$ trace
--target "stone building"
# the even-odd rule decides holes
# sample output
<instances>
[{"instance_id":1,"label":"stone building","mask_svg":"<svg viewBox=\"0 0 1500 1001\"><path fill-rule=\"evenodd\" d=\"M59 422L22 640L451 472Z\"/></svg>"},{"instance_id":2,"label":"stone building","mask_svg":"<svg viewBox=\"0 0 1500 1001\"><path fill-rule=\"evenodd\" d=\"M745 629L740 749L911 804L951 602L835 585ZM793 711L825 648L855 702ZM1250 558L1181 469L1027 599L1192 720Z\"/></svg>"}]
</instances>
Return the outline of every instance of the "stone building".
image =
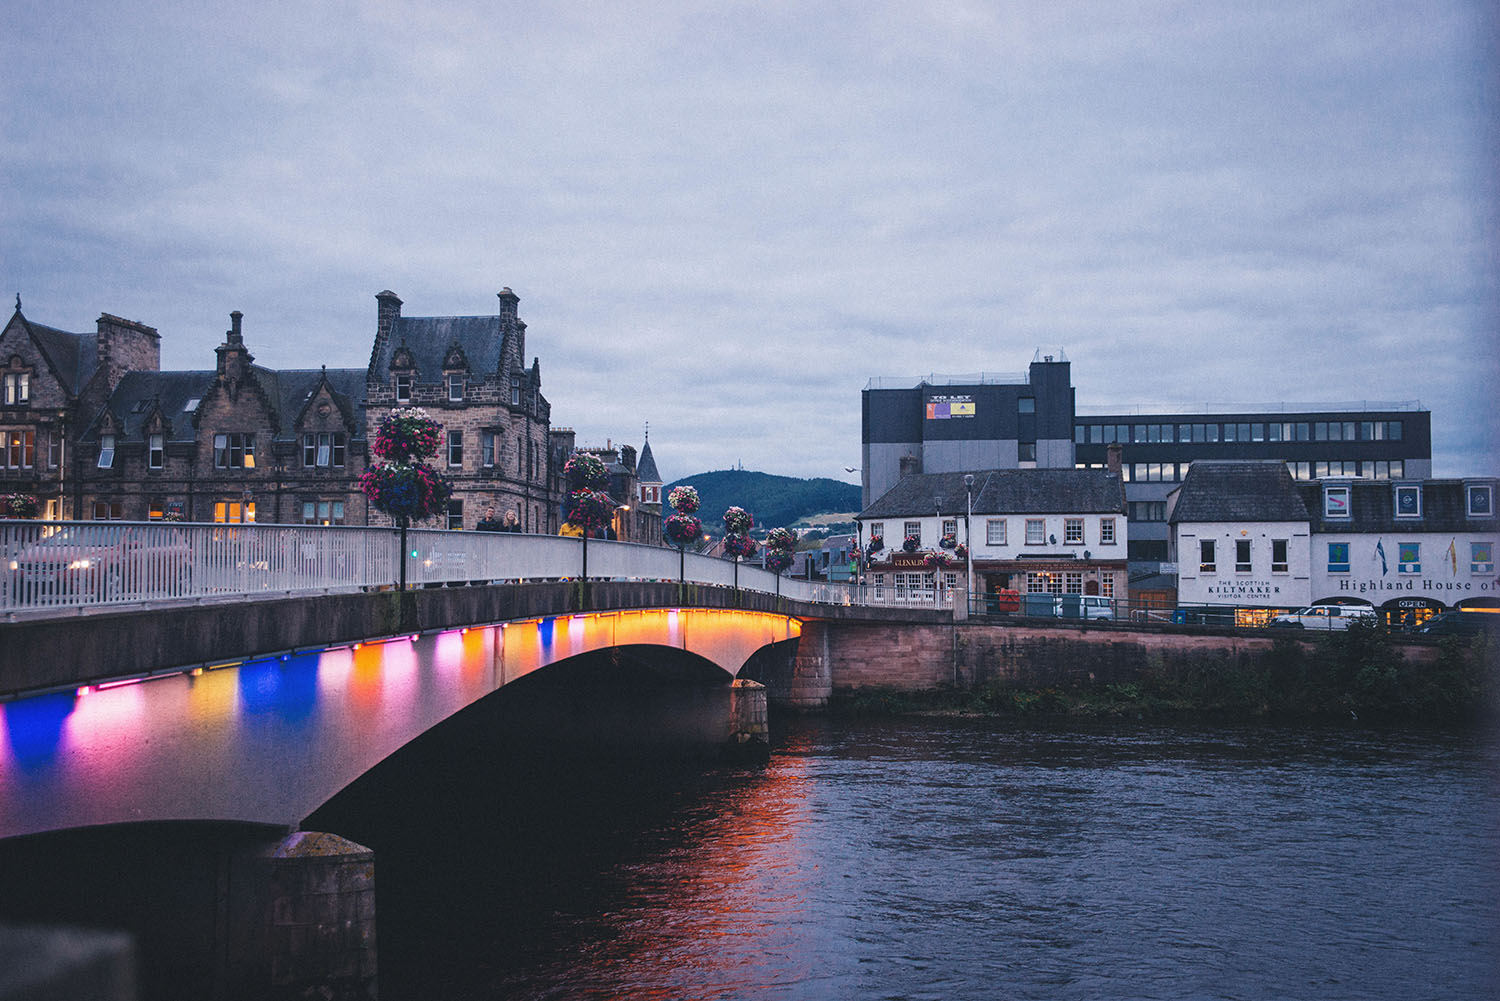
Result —
<instances>
[{"instance_id":1,"label":"stone building","mask_svg":"<svg viewBox=\"0 0 1500 1001\"><path fill-rule=\"evenodd\" d=\"M367 453L362 404L363 369L272 370L256 365L243 339L242 314L235 311L223 343L216 348L216 368L202 371L130 371L123 374L80 434L77 485L82 517L93 520L161 520L330 524L361 524L367 519L366 504L356 485Z\"/></svg>"},{"instance_id":2,"label":"stone building","mask_svg":"<svg viewBox=\"0 0 1500 1001\"><path fill-rule=\"evenodd\" d=\"M76 486L82 456L72 447L82 427L126 372L159 370L159 334L154 328L106 313L99 316L95 333L71 333L26 319L18 295L15 311L0 335L0 483L0 492L26 494L37 498L40 517L53 519L81 517L81 498Z\"/></svg>"},{"instance_id":3,"label":"stone building","mask_svg":"<svg viewBox=\"0 0 1500 1001\"><path fill-rule=\"evenodd\" d=\"M444 439L434 465L455 483L444 527L473 528L491 505L500 516L514 511L524 532L553 533L559 526L560 474L550 433L550 405L542 394L539 359L526 366L525 323L517 316L518 297L507 287L500 292L497 316L406 317L401 314L402 301L390 290L377 295L377 328L365 384L366 434L372 437L379 421L395 407L419 407L444 426ZM370 524L388 523L378 512L370 512Z\"/></svg>"}]
</instances>

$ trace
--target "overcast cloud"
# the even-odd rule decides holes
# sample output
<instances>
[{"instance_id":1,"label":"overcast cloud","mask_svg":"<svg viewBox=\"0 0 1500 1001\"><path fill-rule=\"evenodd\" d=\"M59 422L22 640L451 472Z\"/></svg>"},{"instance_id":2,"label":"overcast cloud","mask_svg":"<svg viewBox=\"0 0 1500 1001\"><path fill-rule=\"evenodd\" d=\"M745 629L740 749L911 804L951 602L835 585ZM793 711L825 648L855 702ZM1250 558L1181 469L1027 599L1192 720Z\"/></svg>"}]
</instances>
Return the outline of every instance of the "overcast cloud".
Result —
<instances>
[{"instance_id":1,"label":"overcast cloud","mask_svg":"<svg viewBox=\"0 0 1500 1001\"><path fill-rule=\"evenodd\" d=\"M1432 410L1437 475L1496 471L1496 25L1485 2L1081 3L702 4L274 3L210 8L11 1L0 38L1 282L22 294L28 318L83 331L105 310L159 327L165 368L209 368L234 308L258 362L273 367L364 367L373 340L376 291L396 290L408 315L493 313L501 285L516 290L556 425L576 427L583 442L639 441L645 421L664 477L729 466L857 480L861 390L870 376L1024 371L1037 347L1067 351L1080 406L1418 399Z\"/></svg>"}]
</instances>

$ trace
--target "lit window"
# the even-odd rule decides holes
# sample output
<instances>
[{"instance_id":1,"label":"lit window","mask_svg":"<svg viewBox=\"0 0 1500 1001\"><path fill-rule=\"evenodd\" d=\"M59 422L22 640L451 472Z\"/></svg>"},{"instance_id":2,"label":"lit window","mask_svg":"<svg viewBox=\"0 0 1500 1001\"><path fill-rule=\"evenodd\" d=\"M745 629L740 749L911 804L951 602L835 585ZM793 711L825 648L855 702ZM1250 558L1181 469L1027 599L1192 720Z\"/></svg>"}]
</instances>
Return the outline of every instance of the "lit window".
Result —
<instances>
[{"instance_id":1,"label":"lit window","mask_svg":"<svg viewBox=\"0 0 1500 1001\"><path fill-rule=\"evenodd\" d=\"M1100 520L1100 545L1116 545L1116 527L1114 518L1105 518Z\"/></svg>"},{"instance_id":2,"label":"lit window","mask_svg":"<svg viewBox=\"0 0 1500 1001\"><path fill-rule=\"evenodd\" d=\"M1421 572L1420 551L1420 543L1414 542L1398 542L1398 572L1415 574Z\"/></svg>"},{"instance_id":3,"label":"lit window","mask_svg":"<svg viewBox=\"0 0 1500 1001\"><path fill-rule=\"evenodd\" d=\"M1495 566L1493 558L1493 543L1489 541L1471 543L1471 573L1478 574L1489 574L1494 572Z\"/></svg>"},{"instance_id":4,"label":"lit window","mask_svg":"<svg viewBox=\"0 0 1500 1001\"><path fill-rule=\"evenodd\" d=\"M158 470L164 467L164 436L160 434L151 434L149 438L148 463L149 468Z\"/></svg>"},{"instance_id":5,"label":"lit window","mask_svg":"<svg viewBox=\"0 0 1500 1001\"><path fill-rule=\"evenodd\" d=\"M221 501L214 504L214 522L219 523L255 523L255 505L253 501L245 503L237 501Z\"/></svg>"},{"instance_id":6,"label":"lit window","mask_svg":"<svg viewBox=\"0 0 1500 1001\"><path fill-rule=\"evenodd\" d=\"M1007 521L1003 519L989 519L986 523L986 544L992 546L1003 546L1007 544Z\"/></svg>"},{"instance_id":7,"label":"lit window","mask_svg":"<svg viewBox=\"0 0 1500 1001\"><path fill-rule=\"evenodd\" d=\"M214 464L216 468L233 468L254 469L256 464L254 434L238 433L223 433L214 435Z\"/></svg>"},{"instance_id":8,"label":"lit window","mask_svg":"<svg viewBox=\"0 0 1500 1001\"><path fill-rule=\"evenodd\" d=\"M1064 518L1064 540L1066 544L1084 544L1084 518Z\"/></svg>"},{"instance_id":9,"label":"lit window","mask_svg":"<svg viewBox=\"0 0 1500 1001\"><path fill-rule=\"evenodd\" d=\"M1045 530L1045 521L1041 519L1027 519L1025 528L1027 545L1040 545L1046 542Z\"/></svg>"},{"instance_id":10,"label":"lit window","mask_svg":"<svg viewBox=\"0 0 1500 1001\"><path fill-rule=\"evenodd\" d=\"M1099 583L1100 587L1100 595L1109 598L1114 598L1114 575L1110 573L1104 573L1100 575Z\"/></svg>"},{"instance_id":11,"label":"lit window","mask_svg":"<svg viewBox=\"0 0 1500 1001\"><path fill-rule=\"evenodd\" d=\"M1235 539L1236 549L1235 558L1236 564L1235 569L1237 573L1247 573L1252 570L1251 547L1251 540L1247 539Z\"/></svg>"},{"instance_id":12,"label":"lit window","mask_svg":"<svg viewBox=\"0 0 1500 1001\"><path fill-rule=\"evenodd\" d=\"M165 506L163 501L158 498L154 498L149 501L148 508L148 521L160 521L164 519L165 515Z\"/></svg>"},{"instance_id":13,"label":"lit window","mask_svg":"<svg viewBox=\"0 0 1500 1001\"><path fill-rule=\"evenodd\" d=\"M1216 540L1208 539L1199 540L1200 548L1200 562L1199 569L1200 573L1216 573L1216 557L1215 552Z\"/></svg>"},{"instance_id":14,"label":"lit window","mask_svg":"<svg viewBox=\"0 0 1500 1001\"><path fill-rule=\"evenodd\" d=\"M1272 539L1272 573L1284 573L1289 571L1288 550L1289 540L1281 539Z\"/></svg>"},{"instance_id":15,"label":"lit window","mask_svg":"<svg viewBox=\"0 0 1500 1001\"><path fill-rule=\"evenodd\" d=\"M450 430L447 434L447 462L450 467L462 466L463 462L462 430Z\"/></svg>"},{"instance_id":16,"label":"lit window","mask_svg":"<svg viewBox=\"0 0 1500 1001\"><path fill-rule=\"evenodd\" d=\"M1329 573L1350 573L1349 542L1329 542L1328 547L1328 559L1327 568Z\"/></svg>"},{"instance_id":17,"label":"lit window","mask_svg":"<svg viewBox=\"0 0 1500 1001\"><path fill-rule=\"evenodd\" d=\"M100 449L98 461L98 468L112 468L115 454L115 436L111 434L105 434L100 437Z\"/></svg>"},{"instance_id":18,"label":"lit window","mask_svg":"<svg viewBox=\"0 0 1500 1001\"><path fill-rule=\"evenodd\" d=\"M1492 517L1494 510L1492 500L1492 487L1486 484L1482 485L1472 484L1467 486L1467 504L1466 509L1469 517Z\"/></svg>"},{"instance_id":19,"label":"lit window","mask_svg":"<svg viewBox=\"0 0 1500 1001\"><path fill-rule=\"evenodd\" d=\"M1416 485L1397 485L1395 489L1395 513L1398 518L1415 518L1420 517L1422 512L1421 497L1421 487Z\"/></svg>"}]
</instances>

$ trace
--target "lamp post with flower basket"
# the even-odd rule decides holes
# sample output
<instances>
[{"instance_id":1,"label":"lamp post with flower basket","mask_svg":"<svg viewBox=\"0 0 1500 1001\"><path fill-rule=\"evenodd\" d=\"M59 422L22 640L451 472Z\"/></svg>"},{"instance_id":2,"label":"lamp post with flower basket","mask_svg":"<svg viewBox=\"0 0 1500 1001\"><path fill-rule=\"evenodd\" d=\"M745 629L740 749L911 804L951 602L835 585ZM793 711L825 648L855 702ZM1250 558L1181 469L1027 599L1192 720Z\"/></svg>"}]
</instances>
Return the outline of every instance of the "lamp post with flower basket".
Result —
<instances>
[{"instance_id":1,"label":"lamp post with flower basket","mask_svg":"<svg viewBox=\"0 0 1500 1001\"><path fill-rule=\"evenodd\" d=\"M765 567L776 575L776 593L779 598L779 583L781 576L793 563L793 554L796 544L796 537L790 530L783 527L770 530L765 541L766 554L765 559Z\"/></svg>"},{"instance_id":2,"label":"lamp post with flower basket","mask_svg":"<svg viewBox=\"0 0 1500 1001\"><path fill-rule=\"evenodd\" d=\"M383 418L370 448L381 461L364 472L359 479L360 489L376 509L392 517L400 532L400 566L399 589L405 592L407 580L407 528L411 522L427 520L444 510L452 494L451 482L431 468L424 460L437 452L442 426L420 408L397 408Z\"/></svg>"},{"instance_id":3,"label":"lamp post with flower basket","mask_svg":"<svg viewBox=\"0 0 1500 1001\"><path fill-rule=\"evenodd\" d=\"M748 533L754 526L754 517L742 508L737 506L732 506L724 512L723 521L726 531L724 545L725 553L734 559L734 588L737 606L739 598L738 577L738 567L741 559L755 556L758 546Z\"/></svg>"},{"instance_id":4,"label":"lamp post with flower basket","mask_svg":"<svg viewBox=\"0 0 1500 1001\"><path fill-rule=\"evenodd\" d=\"M940 571L957 565L957 560L946 551L927 551L922 558L924 567L933 572L934 592L934 605L940 605L942 592Z\"/></svg>"},{"instance_id":5,"label":"lamp post with flower basket","mask_svg":"<svg viewBox=\"0 0 1500 1001\"><path fill-rule=\"evenodd\" d=\"M664 520L663 532L668 541L679 549L679 579L678 602L682 603L685 578L685 545L697 540L702 532L702 522L696 515L701 503L698 493L692 486L676 486L668 495L668 503L675 513Z\"/></svg>"},{"instance_id":6,"label":"lamp post with flower basket","mask_svg":"<svg viewBox=\"0 0 1500 1001\"><path fill-rule=\"evenodd\" d=\"M605 491L609 480L607 467L597 455L585 452L575 452L564 465L563 472L569 486L566 520L581 529L581 570L579 595L580 609L586 606L587 558L589 536L607 524L613 514L614 502Z\"/></svg>"}]
</instances>

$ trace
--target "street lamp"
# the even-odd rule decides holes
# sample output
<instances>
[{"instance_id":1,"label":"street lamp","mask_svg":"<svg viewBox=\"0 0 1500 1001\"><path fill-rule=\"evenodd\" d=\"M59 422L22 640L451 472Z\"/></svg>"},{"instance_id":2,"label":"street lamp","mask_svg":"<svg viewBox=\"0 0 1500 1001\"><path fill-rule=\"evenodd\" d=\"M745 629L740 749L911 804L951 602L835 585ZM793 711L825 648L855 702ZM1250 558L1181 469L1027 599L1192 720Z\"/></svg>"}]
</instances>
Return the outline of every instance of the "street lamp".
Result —
<instances>
[{"instance_id":1,"label":"street lamp","mask_svg":"<svg viewBox=\"0 0 1500 1001\"><path fill-rule=\"evenodd\" d=\"M966 492L965 542L966 556L966 582L965 601L968 602L972 593L972 575L973 547L971 535L972 504L974 477L972 473L964 475L963 480Z\"/></svg>"}]
</instances>

